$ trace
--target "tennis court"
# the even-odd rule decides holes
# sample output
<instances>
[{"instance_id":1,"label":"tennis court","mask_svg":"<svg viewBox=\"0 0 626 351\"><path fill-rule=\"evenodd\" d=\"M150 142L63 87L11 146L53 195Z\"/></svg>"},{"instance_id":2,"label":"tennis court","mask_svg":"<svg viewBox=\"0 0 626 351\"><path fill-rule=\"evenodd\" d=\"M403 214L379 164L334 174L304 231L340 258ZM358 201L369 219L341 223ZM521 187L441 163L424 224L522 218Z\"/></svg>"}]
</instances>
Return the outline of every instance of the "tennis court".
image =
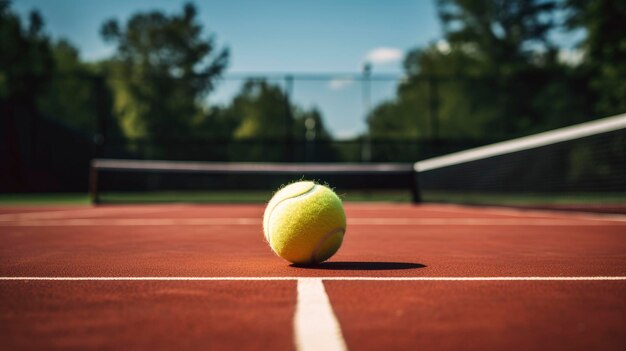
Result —
<instances>
[{"instance_id":1,"label":"tennis court","mask_svg":"<svg viewBox=\"0 0 626 351\"><path fill-rule=\"evenodd\" d=\"M626 350L626 8L624 1L527 0L285 1L94 1L0 0L0 350L291 350L295 351L426 350Z\"/></svg>"},{"instance_id":2,"label":"tennis court","mask_svg":"<svg viewBox=\"0 0 626 351\"><path fill-rule=\"evenodd\" d=\"M3 239L0 289L3 301L1 314L5 347L12 349L87 349L91 348L212 349L435 349L593 349L616 350L625 346L626 286L626 216L602 215L455 206L372 203L347 203L348 227L344 246L332 260L315 267L294 267L272 254L264 241L261 226L263 205L136 205L84 207L3 208L0 218Z\"/></svg>"},{"instance_id":3,"label":"tennis court","mask_svg":"<svg viewBox=\"0 0 626 351\"><path fill-rule=\"evenodd\" d=\"M592 169L602 168L613 147L623 145L626 116L622 115L409 164L302 164L224 163L96 159L91 164L91 197L95 205L72 204L8 205L0 207L1 259L0 270L1 321L4 339L9 349L174 349L277 349L281 350L490 349L620 350L626 346L626 216L623 210L624 163L614 162L600 181L569 179L552 166L539 177L526 177L523 168L534 160L535 168L555 163L538 161L537 153L566 159L582 146L593 155ZM260 180L275 182L301 178L331 180L341 185L347 217L347 230L342 249L326 263L297 267L274 255L263 237L262 217L270 191L246 189ZM435 203L432 197L469 194L480 190L485 196L471 205ZM364 190L370 198L355 196L349 185L383 185L387 188ZM226 189L233 184L242 188L210 193L212 183ZM534 200L520 204L518 193ZM508 201L485 205L499 197ZM401 194L401 200L385 197L391 194ZM532 195L528 189L549 190ZM139 183L138 191L127 192Z\"/></svg>"}]
</instances>

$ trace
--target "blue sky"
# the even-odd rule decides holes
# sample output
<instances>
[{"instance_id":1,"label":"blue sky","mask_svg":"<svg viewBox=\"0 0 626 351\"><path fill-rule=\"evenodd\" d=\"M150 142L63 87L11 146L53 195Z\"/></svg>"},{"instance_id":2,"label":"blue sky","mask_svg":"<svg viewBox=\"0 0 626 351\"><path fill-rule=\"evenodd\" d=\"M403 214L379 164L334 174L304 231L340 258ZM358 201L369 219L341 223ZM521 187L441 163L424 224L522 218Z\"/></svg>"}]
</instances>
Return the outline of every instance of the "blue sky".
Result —
<instances>
[{"instance_id":1,"label":"blue sky","mask_svg":"<svg viewBox=\"0 0 626 351\"><path fill-rule=\"evenodd\" d=\"M194 1L198 8L200 19L206 29L215 35L219 44L231 48L231 60L228 73L358 73L366 60L373 61L373 73L401 74L401 58L407 50L436 41L442 36L433 0L323 0L309 1L288 0L257 1L235 0L213 1ZM169 13L181 11L184 1L148 0L125 1L121 0L91 1L71 0L14 0L13 9L25 16L31 9L38 9L44 17L46 31L54 38L66 38L80 49L82 59L91 60L106 58L114 52L114 47L104 43L99 34L100 25L107 19L116 18L123 23L135 12L155 9ZM348 137L365 129L363 105L360 99L360 88L351 81L319 82L296 82L294 88L294 100L306 107L317 106L323 113L327 127L337 136ZM224 82L212 99L217 102L225 102L238 88L234 82ZM372 88L372 98L374 103L393 95L394 84L381 84Z\"/></svg>"}]
</instances>

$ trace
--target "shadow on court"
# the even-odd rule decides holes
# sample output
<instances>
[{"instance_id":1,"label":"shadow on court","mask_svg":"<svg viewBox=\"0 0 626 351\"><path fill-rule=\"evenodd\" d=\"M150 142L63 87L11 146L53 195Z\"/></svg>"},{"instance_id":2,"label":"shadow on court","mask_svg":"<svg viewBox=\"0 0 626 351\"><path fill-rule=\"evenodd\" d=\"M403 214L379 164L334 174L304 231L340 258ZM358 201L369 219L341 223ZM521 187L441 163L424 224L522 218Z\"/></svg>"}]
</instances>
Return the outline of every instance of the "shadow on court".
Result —
<instances>
[{"instance_id":1,"label":"shadow on court","mask_svg":"<svg viewBox=\"0 0 626 351\"><path fill-rule=\"evenodd\" d=\"M291 267L306 269L338 270L360 270L364 271L379 270L400 270L426 268L426 265L417 263L397 262L366 262L344 261L332 261L330 262L325 262L317 264L307 265L300 265L292 264Z\"/></svg>"}]
</instances>

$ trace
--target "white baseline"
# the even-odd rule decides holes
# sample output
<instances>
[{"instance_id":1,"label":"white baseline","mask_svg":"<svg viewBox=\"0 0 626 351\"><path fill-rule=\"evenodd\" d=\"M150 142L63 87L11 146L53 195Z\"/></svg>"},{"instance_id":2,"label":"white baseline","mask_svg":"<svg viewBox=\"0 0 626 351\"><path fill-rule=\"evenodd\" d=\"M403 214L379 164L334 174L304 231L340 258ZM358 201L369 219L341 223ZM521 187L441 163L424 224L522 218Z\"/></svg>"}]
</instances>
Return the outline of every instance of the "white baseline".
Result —
<instances>
[{"instance_id":1,"label":"white baseline","mask_svg":"<svg viewBox=\"0 0 626 351\"><path fill-rule=\"evenodd\" d=\"M312 278L321 280L336 281L626 281L626 276L525 276L461 277L344 277L334 276L322 277L59 277L18 276L14 277L0 277L0 281L296 281L302 279Z\"/></svg>"}]
</instances>

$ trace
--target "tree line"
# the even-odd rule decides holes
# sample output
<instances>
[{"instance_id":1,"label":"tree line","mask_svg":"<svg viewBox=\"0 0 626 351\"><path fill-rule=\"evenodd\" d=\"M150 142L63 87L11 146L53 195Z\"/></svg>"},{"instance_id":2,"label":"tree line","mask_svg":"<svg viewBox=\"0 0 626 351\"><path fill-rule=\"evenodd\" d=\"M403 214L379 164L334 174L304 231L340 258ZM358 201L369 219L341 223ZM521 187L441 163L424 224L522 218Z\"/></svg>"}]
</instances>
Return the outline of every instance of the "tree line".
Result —
<instances>
[{"instance_id":1,"label":"tree line","mask_svg":"<svg viewBox=\"0 0 626 351\"><path fill-rule=\"evenodd\" d=\"M414 49L405 56L404 67L407 78L398 88L395 98L376 107L369 117L370 131L374 137L399 137L445 139L471 138L504 139L565 126L626 111L626 3L622 1L602 0L577 0L555 1L525 0L437 0L437 8L444 31L444 39L425 47ZM563 46L554 37L565 32L585 33L583 39L572 47Z\"/></svg>"},{"instance_id":2,"label":"tree line","mask_svg":"<svg viewBox=\"0 0 626 351\"><path fill-rule=\"evenodd\" d=\"M101 25L101 38L115 47L115 53L109 58L95 62L82 61L78 50L68 40L51 38L46 34L43 17L33 10L26 21L12 11L8 0L0 0L0 98L4 105L15 104L32 107L86 134L105 131L98 138L123 143L126 151L151 158L169 157L168 153L186 151L161 146L169 142L207 141L232 147L207 147L200 151L206 159L224 159L281 161L285 159L284 145L306 136L325 145L324 153L341 161L341 152L329 144L332 139L319 109L296 106L282 87L261 79L248 80L233 99L225 106L210 106L207 101L226 71L231 57L230 49L217 46L214 34L203 29L194 4L187 4L177 13L167 14L157 11L137 13L123 23L113 18ZM367 117L368 133L360 138L443 143L456 140L484 141L499 140L554 128L626 111L626 2L611 0L436 0L437 8L444 35L442 40L407 52L404 62L405 79L398 87L394 98L375 106ZM389 161L415 158L414 154L401 156L403 143L373 150L374 160ZM556 37L565 32L582 32L580 43L565 48ZM262 140L270 143L264 147L245 147L249 140Z\"/></svg>"}]
</instances>

